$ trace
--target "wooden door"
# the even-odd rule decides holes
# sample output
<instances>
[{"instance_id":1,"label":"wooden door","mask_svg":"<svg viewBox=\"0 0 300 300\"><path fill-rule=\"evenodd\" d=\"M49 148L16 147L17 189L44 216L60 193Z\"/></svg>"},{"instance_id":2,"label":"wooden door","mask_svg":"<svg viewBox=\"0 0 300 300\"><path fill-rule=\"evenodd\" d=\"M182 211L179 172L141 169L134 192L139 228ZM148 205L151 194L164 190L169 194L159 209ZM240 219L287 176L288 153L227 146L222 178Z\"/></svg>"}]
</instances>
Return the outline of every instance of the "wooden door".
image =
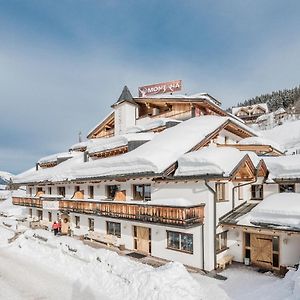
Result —
<instances>
[{"instance_id":1,"label":"wooden door","mask_svg":"<svg viewBox=\"0 0 300 300\"><path fill-rule=\"evenodd\" d=\"M149 246L149 242L150 230L149 228L137 226L136 228L137 246L137 251L138 251L149 254L148 253L150 252Z\"/></svg>"},{"instance_id":2,"label":"wooden door","mask_svg":"<svg viewBox=\"0 0 300 300\"><path fill-rule=\"evenodd\" d=\"M268 235L256 234L251 234L250 240L251 248L251 260L252 264L265 268L272 268L273 264L273 257L272 259L273 251L272 249L273 245L273 241L272 236Z\"/></svg>"}]
</instances>

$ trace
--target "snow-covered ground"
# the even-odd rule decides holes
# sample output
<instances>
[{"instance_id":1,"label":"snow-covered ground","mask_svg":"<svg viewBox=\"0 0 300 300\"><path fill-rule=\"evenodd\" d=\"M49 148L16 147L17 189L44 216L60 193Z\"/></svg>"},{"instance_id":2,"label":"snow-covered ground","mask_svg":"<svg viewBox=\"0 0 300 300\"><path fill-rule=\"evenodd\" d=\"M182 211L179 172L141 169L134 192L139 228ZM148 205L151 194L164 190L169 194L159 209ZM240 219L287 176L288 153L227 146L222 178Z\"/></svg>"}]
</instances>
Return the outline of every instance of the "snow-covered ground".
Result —
<instances>
[{"instance_id":1,"label":"snow-covered ground","mask_svg":"<svg viewBox=\"0 0 300 300\"><path fill-rule=\"evenodd\" d=\"M8 244L8 240L15 235L14 231L17 227L14 215L9 217L0 217L0 299L9 299L13 300L54 299L63 298L67 300L80 299L90 300L97 299L109 300L120 299L140 300L173 299L204 299L211 300L215 299L226 300L250 299L289 300L300 299L300 272L290 271L283 280L269 274L262 274L244 266L236 265L222 272L228 279L224 281L218 280L199 274L190 274L180 263L170 263L158 268L140 263L111 251L103 249L94 249L70 237L54 237L51 232L44 230L25 230L14 242ZM8 199L0 207L8 209L11 204Z\"/></svg>"}]
</instances>

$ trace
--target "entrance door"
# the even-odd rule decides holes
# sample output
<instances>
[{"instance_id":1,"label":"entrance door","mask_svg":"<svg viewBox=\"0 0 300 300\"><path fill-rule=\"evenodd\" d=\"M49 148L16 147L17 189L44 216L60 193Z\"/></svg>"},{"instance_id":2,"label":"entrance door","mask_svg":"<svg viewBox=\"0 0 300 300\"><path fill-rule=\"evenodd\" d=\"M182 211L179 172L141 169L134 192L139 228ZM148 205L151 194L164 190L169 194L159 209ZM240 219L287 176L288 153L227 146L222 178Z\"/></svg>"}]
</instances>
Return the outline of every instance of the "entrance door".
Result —
<instances>
[{"instance_id":1,"label":"entrance door","mask_svg":"<svg viewBox=\"0 0 300 300\"><path fill-rule=\"evenodd\" d=\"M150 228L135 226L134 228L135 246L136 250L143 253L147 253L147 254L151 252L150 249Z\"/></svg>"},{"instance_id":2,"label":"entrance door","mask_svg":"<svg viewBox=\"0 0 300 300\"><path fill-rule=\"evenodd\" d=\"M70 219L68 215L66 214L62 214L61 217L61 234L66 235L69 233L70 223Z\"/></svg>"},{"instance_id":3,"label":"entrance door","mask_svg":"<svg viewBox=\"0 0 300 300\"><path fill-rule=\"evenodd\" d=\"M250 237L251 245L251 262L255 265L265 268L272 268L273 266L273 256L272 258L273 252L273 237L268 235L256 234L251 234L251 239Z\"/></svg>"}]
</instances>

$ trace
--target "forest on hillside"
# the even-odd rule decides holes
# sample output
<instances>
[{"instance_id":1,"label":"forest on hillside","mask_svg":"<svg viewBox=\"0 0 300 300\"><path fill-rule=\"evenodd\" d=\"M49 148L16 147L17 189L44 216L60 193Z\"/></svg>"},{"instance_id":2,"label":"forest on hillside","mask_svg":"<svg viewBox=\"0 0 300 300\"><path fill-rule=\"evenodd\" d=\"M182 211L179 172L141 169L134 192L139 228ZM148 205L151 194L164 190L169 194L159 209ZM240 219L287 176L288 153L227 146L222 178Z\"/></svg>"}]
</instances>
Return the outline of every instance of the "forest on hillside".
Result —
<instances>
[{"instance_id":1,"label":"forest on hillside","mask_svg":"<svg viewBox=\"0 0 300 300\"><path fill-rule=\"evenodd\" d=\"M300 85L292 89L288 89L280 90L254 97L244 101L245 102L240 102L236 105L239 106L246 106L261 103L267 103L270 111L274 111L281 107L285 108L286 109L292 107L299 99L300 101Z\"/></svg>"}]
</instances>

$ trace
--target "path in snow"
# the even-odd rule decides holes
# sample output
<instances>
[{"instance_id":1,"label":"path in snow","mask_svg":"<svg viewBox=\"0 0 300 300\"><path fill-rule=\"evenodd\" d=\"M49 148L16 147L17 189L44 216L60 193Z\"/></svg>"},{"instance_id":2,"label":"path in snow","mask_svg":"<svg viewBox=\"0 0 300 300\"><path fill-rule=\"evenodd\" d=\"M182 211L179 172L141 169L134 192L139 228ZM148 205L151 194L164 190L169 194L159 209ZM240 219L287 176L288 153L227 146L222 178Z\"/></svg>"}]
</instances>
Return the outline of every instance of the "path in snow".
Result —
<instances>
[{"instance_id":1,"label":"path in snow","mask_svg":"<svg viewBox=\"0 0 300 300\"><path fill-rule=\"evenodd\" d=\"M88 286L83 287L80 282L73 282L57 272L57 274L41 266L33 260L30 261L18 256L8 248L0 248L0 299L11 300L55 300L60 299L71 300L94 300L98 299L105 300L109 299L98 291L94 291Z\"/></svg>"}]
</instances>

